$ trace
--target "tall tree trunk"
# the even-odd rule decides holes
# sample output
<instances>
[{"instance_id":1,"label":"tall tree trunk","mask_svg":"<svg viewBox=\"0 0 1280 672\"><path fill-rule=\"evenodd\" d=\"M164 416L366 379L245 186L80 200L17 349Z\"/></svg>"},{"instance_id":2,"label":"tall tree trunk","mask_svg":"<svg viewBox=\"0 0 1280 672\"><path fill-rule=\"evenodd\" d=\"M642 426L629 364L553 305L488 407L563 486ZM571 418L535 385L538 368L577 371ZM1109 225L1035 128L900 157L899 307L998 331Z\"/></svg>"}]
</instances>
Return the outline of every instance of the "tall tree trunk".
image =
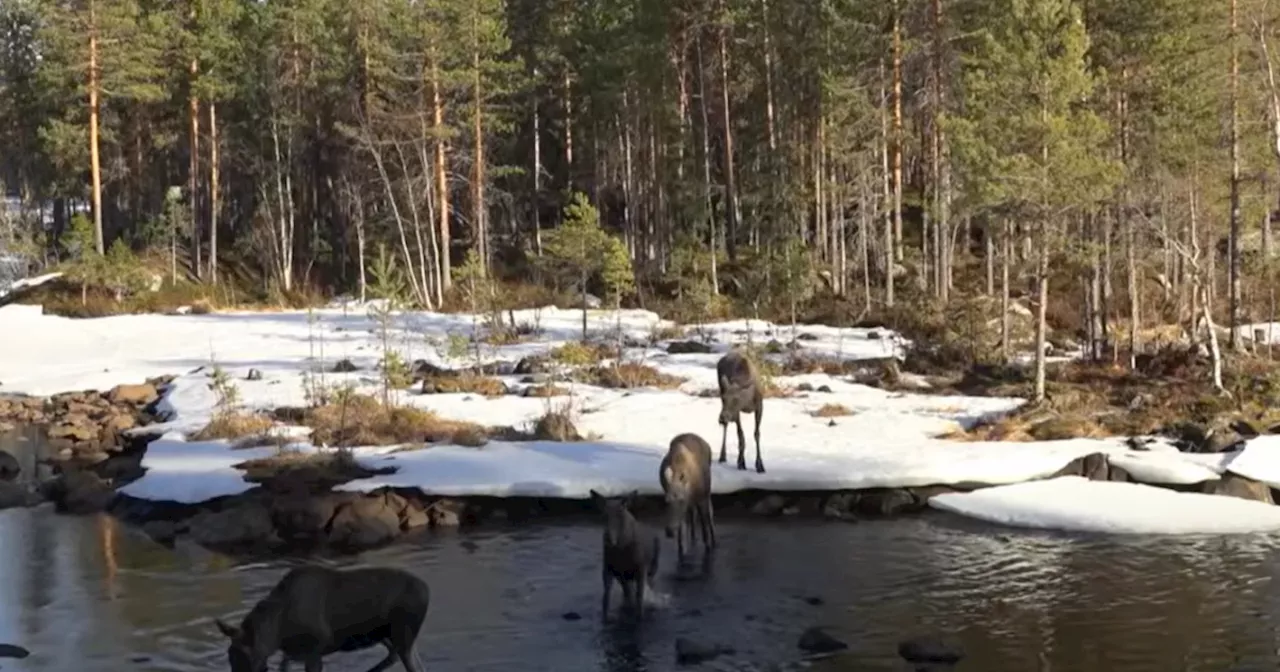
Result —
<instances>
[{"instance_id":1,"label":"tall tree trunk","mask_svg":"<svg viewBox=\"0 0 1280 672\"><path fill-rule=\"evenodd\" d=\"M1010 302L1010 269L1013 251L1012 239L1014 234L1009 220L1006 216L1002 221L1002 227L1001 242L1002 246L1001 263L1001 357L1003 362L1008 363L1011 355Z\"/></svg>"},{"instance_id":2,"label":"tall tree trunk","mask_svg":"<svg viewBox=\"0 0 1280 672\"><path fill-rule=\"evenodd\" d=\"M1231 166L1230 193L1229 275L1229 348L1236 351L1239 347L1240 293L1240 222L1241 218L1240 203L1239 110L1239 64L1238 41L1238 0L1230 0L1230 30L1231 50L1230 73L1230 156Z\"/></svg>"},{"instance_id":3,"label":"tall tree trunk","mask_svg":"<svg viewBox=\"0 0 1280 672\"><path fill-rule=\"evenodd\" d=\"M574 182L574 151L573 122L574 112L572 94L572 82L570 70L566 67L563 77L563 102L565 111L564 128L564 144L566 179L568 189L572 193Z\"/></svg>"},{"instance_id":4,"label":"tall tree trunk","mask_svg":"<svg viewBox=\"0 0 1280 672\"><path fill-rule=\"evenodd\" d=\"M210 246L208 263L209 267L208 279L211 284L217 285L218 244L218 231L220 202L219 185L220 172L219 165L219 142L215 100L208 101L210 141L210 165L209 206L210 210L209 227Z\"/></svg>"},{"instance_id":5,"label":"tall tree trunk","mask_svg":"<svg viewBox=\"0 0 1280 672\"><path fill-rule=\"evenodd\" d=\"M485 160L482 116L483 112L483 100L480 61L478 19L473 13L472 27L474 40L472 60L474 95L473 127L474 139L473 188L473 224L476 237L476 248L481 260L483 274L487 275L490 261L485 201Z\"/></svg>"},{"instance_id":6,"label":"tall tree trunk","mask_svg":"<svg viewBox=\"0 0 1280 672\"><path fill-rule=\"evenodd\" d=\"M892 167L894 260L900 263L904 258L902 210L903 172L902 65L903 49L902 45L900 0L893 0L892 13L892 123Z\"/></svg>"},{"instance_id":7,"label":"tall tree trunk","mask_svg":"<svg viewBox=\"0 0 1280 672\"><path fill-rule=\"evenodd\" d=\"M203 276L202 242L199 229L200 217L199 180L200 176L199 145L200 115L200 105L197 93L197 82L199 75L199 59L193 56L189 65L189 83L190 89L188 103L189 111L189 159L188 174L191 237L193 269L197 278ZM190 19L194 30L196 7L192 1Z\"/></svg>"},{"instance_id":8,"label":"tall tree trunk","mask_svg":"<svg viewBox=\"0 0 1280 672\"><path fill-rule=\"evenodd\" d=\"M880 145L881 155L882 195L884 221L883 226L883 243L885 307L893 308L895 299L894 293L895 247L894 223L896 210L893 206L893 194L890 167L890 146L892 142L889 129L888 98L885 91L885 69L882 61L880 68L881 96L881 141Z\"/></svg>"},{"instance_id":9,"label":"tall tree trunk","mask_svg":"<svg viewBox=\"0 0 1280 672\"><path fill-rule=\"evenodd\" d=\"M777 148L777 137L775 117L775 109L773 85L773 57L771 39L771 30L768 7L768 0L760 0L760 5L762 20L766 106L766 126L768 145L771 155Z\"/></svg>"},{"instance_id":10,"label":"tall tree trunk","mask_svg":"<svg viewBox=\"0 0 1280 672\"><path fill-rule=\"evenodd\" d=\"M539 109L538 91L535 85L533 93L532 115L533 137L533 176L532 215L534 230L535 253L541 258L543 252L542 230L540 219L540 209L542 186L541 120ZM535 83L540 75L536 66L533 71L533 76Z\"/></svg>"},{"instance_id":11,"label":"tall tree trunk","mask_svg":"<svg viewBox=\"0 0 1280 672\"><path fill-rule=\"evenodd\" d=\"M710 270L713 295L719 295L717 259L720 245L711 193L711 153L709 118L705 79L705 72L700 34L695 41L698 70L698 81L702 131L703 185L703 194L710 235Z\"/></svg>"},{"instance_id":12,"label":"tall tree trunk","mask_svg":"<svg viewBox=\"0 0 1280 672\"><path fill-rule=\"evenodd\" d=\"M725 206L725 233L728 255L731 261L736 260L736 249L738 222L738 206L736 180L734 162L734 151L728 75L729 70L728 37L728 26L722 24L718 32L721 82L721 99L723 123L723 147L726 197ZM722 20L727 21L727 16L721 16Z\"/></svg>"},{"instance_id":13,"label":"tall tree trunk","mask_svg":"<svg viewBox=\"0 0 1280 672\"><path fill-rule=\"evenodd\" d=\"M1039 257L1037 263L1038 288L1037 295L1035 340L1035 378L1033 399L1037 403L1044 402L1046 395L1046 323L1049 281L1048 261L1049 255L1048 224L1042 220L1039 225L1040 233Z\"/></svg>"},{"instance_id":14,"label":"tall tree trunk","mask_svg":"<svg viewBox=\"0 0 1280 672\"><path fill-rule=\"evenodd\" d=\"M434 142L434 179L436 191L440 249L439 269L441 289L446 292L452 285L451 270L451 247L450 214L443 103L440 88L439 60L433 46L431 71L432 111Z\"/></svg>"},{"instance_id":15,"label":"tall tree trunk","mask_svg":"<svg viewBox=\"0 0 1280 672\"><path fill-rule=\"evenodd\" d=\"M103 222L102 182L99 127L100 119L100 87L98 26L96 8L96 0L89 0L89 42L88 46L89 54L88 81L89 135L92 191L92 206L94 221L95 246L98 254L105 254Z\"/></svg>"}]
</instances>

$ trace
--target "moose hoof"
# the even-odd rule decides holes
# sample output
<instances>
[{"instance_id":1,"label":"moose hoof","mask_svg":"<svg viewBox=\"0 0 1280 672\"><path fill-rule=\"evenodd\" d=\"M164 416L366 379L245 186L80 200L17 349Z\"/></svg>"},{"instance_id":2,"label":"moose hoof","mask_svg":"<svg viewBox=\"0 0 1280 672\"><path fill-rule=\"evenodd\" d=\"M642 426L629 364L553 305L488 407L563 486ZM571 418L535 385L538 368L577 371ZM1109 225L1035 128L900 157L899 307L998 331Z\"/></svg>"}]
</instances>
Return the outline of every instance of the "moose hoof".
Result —
<instances>
[{"instance_id":1,"label":"moose hoof","mask_svg":"<svg viewBox=\"0 0 1280 672\"><path fill-rule=\"evenodd\" d=\"M727 462L727 458L726 458L725 454L722 453L719 458L719 463L723 463Z\"/></svg>"},{"instance_id":2,"label":"moose hoof","mask_svg":"<svg viewBox=\"0 0 1280 672\"><path fill-rule=\"evenodd\" d=\"M756 472L762 474L766 473L765 467L762 462L757 462L755 466Z\"/></svg>"}]
</instances>

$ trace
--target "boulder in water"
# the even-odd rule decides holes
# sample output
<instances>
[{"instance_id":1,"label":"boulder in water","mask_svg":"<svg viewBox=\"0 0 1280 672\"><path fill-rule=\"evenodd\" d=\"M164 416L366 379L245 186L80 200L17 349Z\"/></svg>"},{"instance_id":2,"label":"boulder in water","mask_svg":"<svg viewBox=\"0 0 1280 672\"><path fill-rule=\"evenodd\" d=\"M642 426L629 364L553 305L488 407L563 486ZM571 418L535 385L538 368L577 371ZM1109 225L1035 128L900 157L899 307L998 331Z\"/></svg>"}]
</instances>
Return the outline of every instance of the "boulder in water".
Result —
<instances>
[{"instance_id":1,"label":"boulder in water","mask_svg":"<svg viewBox=\"0 0 1280 672\"><path fill-rule=\"evenodd\" d=\"M960 661L964 656L964 652L958 645L947 642L935 637L921 636L912 638L902 641L898 646L899 656L911 663L933 663L954 664Z\"/></svg>"},{"instance_id":2,"label":"boulder in water","mask_svg":"<svg viewBox=\"0 0 1280 672\"><path fill-rule=\"evenodd\" d=\"M826 654L848 649L848 644L835 638L819 627L811 627L800 636L797 645L801 650L811 654Z\"/></svg>"}]
</instances>

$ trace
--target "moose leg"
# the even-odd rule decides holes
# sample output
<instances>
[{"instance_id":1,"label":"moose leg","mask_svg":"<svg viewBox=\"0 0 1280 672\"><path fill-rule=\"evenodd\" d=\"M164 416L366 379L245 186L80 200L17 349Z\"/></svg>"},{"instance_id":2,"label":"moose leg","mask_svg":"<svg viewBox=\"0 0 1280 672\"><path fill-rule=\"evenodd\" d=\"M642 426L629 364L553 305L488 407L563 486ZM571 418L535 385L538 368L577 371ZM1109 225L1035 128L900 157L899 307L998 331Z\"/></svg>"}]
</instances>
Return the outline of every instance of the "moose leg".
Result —
<instances>
[{"instance_id":1,"label":"moose leg","mask_svg":"<svg viewBox=\"0 0 1280 672\"><path fill-rule=\"evenodd\" d=\"M398 658L404 659L399 654L397 649L390 640L382 642L389 649L386 657L369 669L367 672L381 672L394 664ZM409 670L414 670L406 662L405 667Z\"/></svg>"},{"instance_id":2,"label":"moose leg","mask_svg":"<svg viewBox=\"0 0 1280 672\"><path fill-rule=\"evenodd\" d=\"M601 612L601 616L602 620L607 619L609 609L611 592L613 582L613 578L606 567L602 573L603 588L603 592ZM625 593L626 588L624 583L623 589L624 591L624 602L626 598Z\"/></svg>"},{"instance_id":3,"label":"moose leg","mask_svg":"<svg viewBox=\"0 0 1280 672\"><path fill-rule=\"evenodd\" d=\"M746 470L745 453L745 437L743 428L741 422L740 414L735 421L737 432L739 449L738 454L737 468L740 470Z\"/></svg>"},{"instance_id":4,"label":"moose leg","mask_svg":"<svg viewBox=\"0 0 1280 672\"><path fill-rule=\"evenodd\" d=\"M718 462L724 463L727 461L726 456L727 432L728 424L723 422L721 423L722 429L722 443Z\"/></svg>"},{"instance_id":5,"label":"moose leg","mask_svg":"<svg viewBox=\"0 0 1280 672\"><path fill-rule=\"evenodd\" d=\"M678 525L676 530L677 556L677 561L682 560L685 554L684 545L685 531L687 526L685 520L681 518L681 521Z\"/></svg>"},{"instance_id":6,"label":"moose leg","mask_svg":"<svg viewBox=\"0 0 1280 672\"><path fill-rule=\"evenodd\" d=\"M756 447L756 459L755 468L758 473L765 473L765 468L761 457L760 440L760 429L762 418L762 404L758 404L754 414L754 436Z\"/></svg>"},{"instance_id":7,"label":"moose leg","mask_svg":"<svg viewBox=\"0 0 1280 672\"><path fill-rule=\"evenodd\" d=\"M696 505L689 508L686 518L689 529L689 538L691 552L696 544L699 530L698 527L697 507Z\"/></svg>"},{"instance_id":8,"label":"moose leg","mask_svg":"<svg viewBox=\"0 0 1280 672\"><path fill-rule=\"evenodd\" d=\"M314 655L304 660L304 668L305 672L322 672L323 667L320 655Z\"/></svg>"},{"instance_id":9,"label":"moose leg","mask_svg":"<svg viewBox=\"0 0 1280 672\"><path fill-rule=\"evenodd\" d=\"M646 577L642 572L636 579L634 583L634 607L635 613L638 618L643 616L644 596L646 584Z\"/></svg>"},{"instance_id":10,"label":"moose leg","mask_svg":"<svg viewBox=\"0 0 1280 672\"><path fill-rule=\"evenodd\" d=\"M703 528L704 546L709 549L715 548L717 544L714 523L713 511L711 499L709 495L700 507L701 521Z\"/></svg>"}]
</instances>

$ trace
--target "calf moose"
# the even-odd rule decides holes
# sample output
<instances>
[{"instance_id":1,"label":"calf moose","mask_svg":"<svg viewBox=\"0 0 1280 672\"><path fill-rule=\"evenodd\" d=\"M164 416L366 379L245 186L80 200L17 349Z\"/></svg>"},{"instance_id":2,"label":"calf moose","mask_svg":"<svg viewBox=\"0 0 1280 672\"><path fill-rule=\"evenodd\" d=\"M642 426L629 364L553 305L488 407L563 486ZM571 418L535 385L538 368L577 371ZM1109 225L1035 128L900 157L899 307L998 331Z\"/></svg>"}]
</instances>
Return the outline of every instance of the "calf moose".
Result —
<instances>
[{"instance_id":1,"label":"calf moose","mask_svg":"<svg viewBox=\"0 0 1280 672\"><path fill-rule=\"evenodd\" d=\"M756 453L755 470L759 473L766 473L760 450L760 429L763 406L763 392L757 369L750 359L737 350L732 350L717 362L717 375L722 406L719 416L719 423L722 427L722 444L718 462L726 463L727 426L730 421L736 424L739 448L737 466L738 470L746 470L745 453L745 438L740 417L741 412L754 414Z\"/></svg>"},{"instance_id":2,"label":"calf moose","mask_svg":"<svg viewBox=\"0 0 1280 672\"><path fill-rule=\"evenodd\" d=\"M712 549L716 544L713 508L711 498L711 448L705 440L693 433L683 433L672 439L667 453L660 464L659 477L665 496L667 510L666 533L668 537L675 536L677 540L678 557L684 558L684 530L688 529L690 545L694 545L696 535L700 527L705 548Z\"/></svg>"},{"instance_id":3,"label":"calf moose","mask_svg":"<svg viewBox=\"0 0 1280 672\"><path fill-rule=\"evenodd\" d=\"M360 650L381 644L388 649L388 655L368 672L381 672L399 660L408 672L423 672L414 655L413 647L428 610L430 597L428 585L418 577L399 569L376 567L341 570L315 565L308 565L291 569L268 594L252 608L237 628L217 619L217 628L230 639L228 656L232 672L266 672L268 659L275 651L282 651L284 656L279 669L285 672L291 660L303 661L306 672L321 672L323 655Z\"/></svg>"},{"instance_id":4,"label":"calf moose","mask_svg":"<svg viewBox=\"0 0 1280 672\"><path fill-rule=\"evenodd\" d=\"M601 619L607 618L613 581L620 583L623 590L624 605L630 605L638 616L642 613L646 583L652 580L657 571L660 552L660 541L657 535L635 519L628 508L638 494L634 491L622 499L607 499L593 489L589 492L591 499L605 516L605 528L603 534L603 561L602 574L603 590Z\"/></svg>"}]
</instances>

